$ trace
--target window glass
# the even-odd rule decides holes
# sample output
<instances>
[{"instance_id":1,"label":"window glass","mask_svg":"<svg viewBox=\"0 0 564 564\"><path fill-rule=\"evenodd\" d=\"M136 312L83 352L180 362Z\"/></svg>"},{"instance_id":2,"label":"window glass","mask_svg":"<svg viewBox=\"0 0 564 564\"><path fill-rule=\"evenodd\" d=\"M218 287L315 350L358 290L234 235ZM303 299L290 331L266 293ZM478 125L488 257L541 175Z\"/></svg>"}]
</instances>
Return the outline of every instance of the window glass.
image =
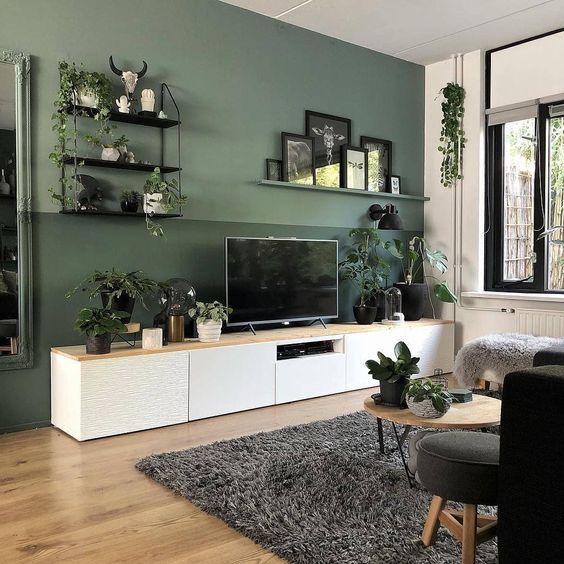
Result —
<instances>
[{"instance_id":1,"label":"window glass","mask_svg":"<svg viewBox=\"0 0 564 564\"><path fill-rule=\"evenodd\" d=\"M557 117L549 120L549 141L550 145L549 162L549 191L548 218L547 225L552 228L564 225L564 117ZM547 264L548 276L548 289L553 290L564 290L564 226L552 231L548 238L548 260Z\"/></svg>"}]
</instances>

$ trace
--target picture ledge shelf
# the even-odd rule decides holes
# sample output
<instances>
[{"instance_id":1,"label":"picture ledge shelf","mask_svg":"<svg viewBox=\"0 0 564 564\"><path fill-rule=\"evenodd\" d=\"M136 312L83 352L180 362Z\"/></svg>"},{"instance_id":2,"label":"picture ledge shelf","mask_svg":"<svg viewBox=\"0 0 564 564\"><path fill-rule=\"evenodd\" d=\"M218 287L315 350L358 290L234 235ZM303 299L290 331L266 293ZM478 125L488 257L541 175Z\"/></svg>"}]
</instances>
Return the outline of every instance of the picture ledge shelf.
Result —
<instances>
[{"instance_id":1,"label":"picture ledge shelf","mask_svg":"<svg viewBox=\"0 0 564 564\"><path fill-rule=\"evenodd\" d=\"M375 192L346 188L339 188L316 185L312 186L272 180L263 180L258 180L257 184L262 185L282 188L299 189L313 191L329 192L333 193L355 195L389 199L399 199L425 202L430 200L429 197L409 195L405 194L395 194L387 192Z\"/></svg>"}]
</instances>

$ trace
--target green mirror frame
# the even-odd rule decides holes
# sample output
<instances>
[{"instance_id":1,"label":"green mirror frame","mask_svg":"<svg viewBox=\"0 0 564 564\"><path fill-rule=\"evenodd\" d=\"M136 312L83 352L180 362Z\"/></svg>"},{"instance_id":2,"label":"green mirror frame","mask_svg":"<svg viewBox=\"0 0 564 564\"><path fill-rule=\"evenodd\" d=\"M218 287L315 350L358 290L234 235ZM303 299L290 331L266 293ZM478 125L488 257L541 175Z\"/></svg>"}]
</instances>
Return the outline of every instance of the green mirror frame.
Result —
<instances>
[{"instance_id":1,"label":"green mirror frame","mask_svg":"<svg viewBox=\"0 0 564 564\"><path fill-rule=\"evenodd\" d=\"M16 164L17 186L16 197L18 260L18 354L0 356L0 370L11 370L31 367L33 363L33 317L32 266L32 225L31 202L31 158L30 135L30 58L28 54L9 50L0 50L0 63L13 64L15 74L16 149Z\"/></svg>"}]
</instances>

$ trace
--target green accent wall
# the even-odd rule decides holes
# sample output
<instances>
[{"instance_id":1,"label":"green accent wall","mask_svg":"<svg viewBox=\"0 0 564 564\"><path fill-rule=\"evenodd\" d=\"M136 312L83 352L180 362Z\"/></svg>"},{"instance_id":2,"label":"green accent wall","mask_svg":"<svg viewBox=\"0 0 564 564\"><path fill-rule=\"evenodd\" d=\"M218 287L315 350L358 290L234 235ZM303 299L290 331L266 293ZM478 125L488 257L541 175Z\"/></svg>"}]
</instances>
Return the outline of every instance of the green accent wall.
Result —
<instances>
[{"instance_id":1,"label":"green accent wall","mask_svg":"<svg viewBox=\"0 0 564 564\"><path fill-rule=\"evenodd\" d=\"M66 301L63 294L94 268L141 269L154 278L185 277L193 281L200 298L223 298L223 237L228 236L288 236L339 239L344 247L350 227L370 225L365 212L373 200L355 195L305 192L256 185L256 180L264 176L264 158L280 158L280 131L303 133L306 108L351 118L354 143L364 134L393 141L393 173L402 176L402 192L423 195L424 68L270 19L212 0L134 0L117 2L109 0L27 0L23 2L0 1L3 26L2 47L32 54L32 146L35 360L33 369L0 372L0 430L10 430L45 424L50 418L49 347L77 343L81 340L71 329L77 309L86 303L82 295ZM182 219L166 221L166 240L154 240L143 230L143 221L132 218L80 218L59 215L46 191L57 183L57 169L47 160L54 140L50 118L58 85L57 62L62 59L83 62L88 69L106 72L114 81L116 98L121 95L119 79L108 70L107 57L112 54L118 67L137 69L145 59L149 70L137 87L158 89L160 81L168 82L182 111L182 143L183 189L190 199ZM127 125L119 130L131 139L129 146L139 159L153 156L159 133ZM116 201L121 188L141 188L145 175L118 171L104 183L105 199ZM423 203L399 201L398 206L407 229L419 232L423 227ZM350 319L350 305L356 296L343 284L341 299L342 319ZM149 322L157 308L152 304L150 311L135 316ZM174 150L174 139L171 135L166 152ZM96 168L84 172L96 175Z\"/></svg>"}]
</instances>

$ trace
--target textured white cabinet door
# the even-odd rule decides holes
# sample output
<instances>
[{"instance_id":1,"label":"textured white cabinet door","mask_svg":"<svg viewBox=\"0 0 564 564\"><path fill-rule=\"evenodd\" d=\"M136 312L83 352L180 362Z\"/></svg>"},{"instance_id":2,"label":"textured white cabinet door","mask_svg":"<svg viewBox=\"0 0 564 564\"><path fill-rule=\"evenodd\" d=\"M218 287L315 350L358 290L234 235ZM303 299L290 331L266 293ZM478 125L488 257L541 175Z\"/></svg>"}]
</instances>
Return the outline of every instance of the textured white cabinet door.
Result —
<instances>
[{"instance_id":1,"label":"textured white cabinet door","mask_svg":"<svg viewBox=\"0 0 564 564\"><path fill-rule=\"evenodd\" d=\"M421 377L428 377L434 374L435 369L441 369L445 373L449 373L453 371L454 359L454 324L440 324L442 325L416 327L412 326L405 327L404 340L409 347L413 356L419 356L421 359L419 363L420 373Z\"/></svg>"},{"instance_id":2,"label":"textured white cabinet door","mask_svg":"<svg viewBox=\"0 0 564 564\"><path fill-rule=\"evenodd\" d=\"M378 381L374 380L368 372L365 362L370 359L378 360L377 353L380 351L389 356L393 356L393 350L395 343L403 339L403 332L401 328L394 328L394 330L368 333L349 334L345 336L346 372L346 391L378 386Z\"/></svg>"},{"instance_id":3,"label":"textured white cabinet door","mask_svg":"<svg viewBox=\"0 0 564 564\"><path fill-rule=\"evenodd\" d=\"M189 352L177 352L122 358L104 359L81 362L80 413L80 423L79 440L84 440L164 426L188 421L188 396Z\"/></svg>"},{"instance_id":4,"label":"textured white cabinet door","mask_svg":"<svg viewBox=\"0 0 564 564\"><path fill-rule=\"evenodd\" d=\"M190 370L189 419L193 420L275 404L275 377L276 343L261 343L191 351Z\"/></svg>"},{"instance_id":5,"label":"textured white cabinet door","mask_svg":"<svg viewBox=\"0 0 564 564\"><path fill-rule=\"evenodd\" d=\"M277 362L276 367L276 400L277 404L337 393L345 391L345 355L338 353L329 353L316 356L288 359Z\"/></svg>"}]
</instances>

